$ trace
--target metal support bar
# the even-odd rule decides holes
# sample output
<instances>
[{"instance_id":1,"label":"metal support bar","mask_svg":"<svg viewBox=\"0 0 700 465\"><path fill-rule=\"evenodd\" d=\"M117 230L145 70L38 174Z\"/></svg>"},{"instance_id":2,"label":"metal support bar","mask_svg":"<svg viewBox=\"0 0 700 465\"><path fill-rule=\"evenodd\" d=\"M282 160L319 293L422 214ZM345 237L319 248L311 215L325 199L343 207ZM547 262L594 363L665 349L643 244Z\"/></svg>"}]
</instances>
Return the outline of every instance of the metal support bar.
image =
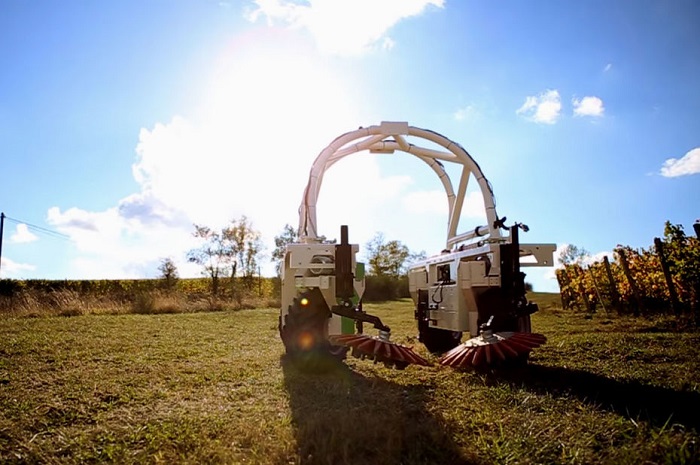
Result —
<instances>
[{"instance_id":1,"label":"metal support bar","mask_svg":"<svg viewBox=\"0 0 700 465\"><path fill-rule=\"evenodd\" d=\"M352 270L352 257L353 259L352 247L348 241L348 225L341 225L341 243L335 246L335 264L336 286L336 298L346 302L350 302L354 294L353 282L354 278Z\"/></svg>"},{"instance_id":2,"label":"metal support bar","mask_svg":"<svg viewBox=\"0 0 700 465\"><path fill-rule=\"evenodd\" d=\"M383 331L390 332L390 328L383 323L379 317L372 315L366 313L357 309L351 307L335 306L331 306L331 312L338 315L350 318L354 320L373 324L376 329Z\"/></svg>"}]
</instances>

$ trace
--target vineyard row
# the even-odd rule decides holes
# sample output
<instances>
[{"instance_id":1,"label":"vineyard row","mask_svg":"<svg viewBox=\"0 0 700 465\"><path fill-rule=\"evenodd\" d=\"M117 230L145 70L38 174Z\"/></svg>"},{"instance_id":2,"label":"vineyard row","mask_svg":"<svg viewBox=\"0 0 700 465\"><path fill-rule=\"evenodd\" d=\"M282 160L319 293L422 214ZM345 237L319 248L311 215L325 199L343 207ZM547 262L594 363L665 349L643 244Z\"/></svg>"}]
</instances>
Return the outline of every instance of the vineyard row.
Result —
<instances>
[{"instance_id":1,"label":"vineyard row","mask_svg":"<svg viewBox=\"0 0 700 465\"><path fill-rule=\"evenodd\" d=\"M563 268L555 271L560 288L562 304L565 309L579 309L591 313L600 308L607 312L613 310L620 314L630 313L635 315L665 313L673 313L678 316L694 312L696 321L700 321L700 309L697 301L700 296L700 240L696 237L686 236L681 225L671 225L667 221L663 238L654 238L654 245L648 248L636 249L620 245L615 248L612 262L607 256L600 261L585 266L581 258L570 263L565 263Z\"/></svg>"}]
</instances>

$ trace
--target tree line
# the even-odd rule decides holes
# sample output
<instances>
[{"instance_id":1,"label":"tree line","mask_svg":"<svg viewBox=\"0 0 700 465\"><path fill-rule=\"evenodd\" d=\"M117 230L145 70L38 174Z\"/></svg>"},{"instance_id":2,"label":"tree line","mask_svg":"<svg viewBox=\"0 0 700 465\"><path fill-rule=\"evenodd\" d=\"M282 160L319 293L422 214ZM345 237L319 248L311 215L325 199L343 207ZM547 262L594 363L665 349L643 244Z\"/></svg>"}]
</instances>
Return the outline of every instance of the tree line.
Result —
<instances>
[{"instance_id":1,"label":"tree line","mask_svg":"<svg viewBox=\"0 0 700 465\"><path fill-rule=\"evenodd\" d=\"M209 280L212 296L225 294L239 299L255 285L254 276L259 276L264 247L261 234L245 215L232 220L222 228L217 229L195 223L193 235L201 244L187 253L187 260L200 266L202 275ZM414 253L404 244L397 240L387 240L382 232L377 232L364 248L367 267L365 300L390 300L402 297L408 297L407 264L425 257L425 252ZM287 244L298 242L298 233L291 225L286 224L274 239L275 247L269 258L276 264L278 286L283 260ZM163 258L159 266L160 278L172 289L180 276L172 258Z\"/></svg>"}]
</instances>

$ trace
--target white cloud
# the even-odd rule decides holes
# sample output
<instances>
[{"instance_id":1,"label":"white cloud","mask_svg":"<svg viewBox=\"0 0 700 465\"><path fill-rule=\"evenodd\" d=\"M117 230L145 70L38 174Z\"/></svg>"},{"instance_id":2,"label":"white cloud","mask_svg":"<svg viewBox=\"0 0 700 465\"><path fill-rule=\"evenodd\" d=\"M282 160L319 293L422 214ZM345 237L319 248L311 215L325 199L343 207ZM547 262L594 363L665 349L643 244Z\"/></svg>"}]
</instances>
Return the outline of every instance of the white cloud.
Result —
<instances>
[{"instance_id":1,"label":"white cloud","mask_svg":"<svg viewBox=\"0 0 700 465\"><path fill-rule=\"evenodd\" d=\"M37 268L34 265L14 262L13 260L3 257L1 259L2 261L0 269L1 274L0 277L4 278L13 277L22 277L21 273L25 271L33 271Z\"/></svg>"},{"instance_id":2,"label":"white cloud","mask_svg":"<svg viewBox=\"0 0 700 465\"><path fill-rule=\"evenodd\" d=\"M536 123L553 124L558 120L562 107L559 92L556 90L547 90L537 96L527 96L524 104L515 113L521 115L527 119Z\"/></svg>"},{"instance_id":3,"label":"white cloud","mask_svg":"<svg viewBox=\"0 0 700 465\"><path fill-rule=\"evenodd\" d=\"M17 243L29 243L38 240L37 236L31 232L29 230L26 224L19 223L21 224L17 224L15 233L10 237L10 242Z\"/></svg>"},{"instance_id":4,"label":"white cloud","mask_svg":"<svg viewBox=\"0 0 700 465\"><path fill-rule=\"evenodd\" d=\"M559 261L559 259L564 251L569 245L568 243L559 243L553 255L555 263L553 267L547 267L543 273L543 278L549 280L556 280L556 270L565 268ZM580 265L586 267L598 262L602 262L604 257L607 256L612 262L614 259L614 255L612 251L600 251L593 254L589 253L580 259Z\"/></svg>"},{"instance_id":5,"label":"white cloud","mask_svg":"<svg viewBox=\"0 0 700 465\"><path fill-rule=\"evenodd\" d=\"M472 105L468 105L458 109L453 113L453 118L458 121L462 121L476 117L477 112L476 108Z\"/></svg>"},{"instance_id":6,"label":"white cloud","mask_svg":"<svg viewBox=\"0 0 700 465\"><path fill-rule=\"evenodd\" d=\"M553 255L554 261L554 266L545 268L543 274L543 278L546 280L553 280L556 282L556 269L562 269L563 265L559 262L559 258L563 252L568 246L568 243L558 243ZM557 289L554 290L556 293Z\"/></svg>"},{"instance_id":7,"label":"white cloud","mask_svg":"<svg viewBox=\"0 0 700 465\"><path fill-rule=\"evenodd\" d=\"M261 257L262 270L268 274L269 254L274 246L272 240L285 224L298 225L298 209L313 159L340 132L329 131L322 137L308 132L316 147L294 157L289 157L289 140L283 137L276 144L256 146L262 136L220 145L222 135L191 126L180 118L167 125L160 125L152 131L142 130L137 152L139 156L134 166L134 176L143 190L122 199L116 207L97 212L74 208L62 211L56 207L49 209L47 221L59 231L70 236L80 254L72 264L74 276L97 278L116 278L154 276L158 260L172 256L182 276L198 275L198 269L185 261L186 252L197 245L192 233L194 223L218 227L245 214L262 234L267 247L267 257ZM412 182L408 176L385 176L380 172L375 155L364 152L340 161L326 172L317 205L319 234L336 237L341 224L352 224L352 240L363 244L370 238L386 203L396 198ZM297 124L298 137L304 137L304 128ZM252 156L229 156L238 152ZM183 131L183 125L190 127L191 132ZM218 143L207 142L207 137Z\"/></svg>"},{"instance_id":8,"label":"white cloud","mask_svg":"<svg viewBox=\"0 0 700 465\"><path fill-rule=\"evenodd\" d=\"M77 253L66 273L66 277L100 279L154 277L158 261L164 257L175 256L175 261L183 276L197 274L185 260L185 253L196 244L191 235L191 224L174 226L166 221L162 221L158 215L150 217L146 215L138 216L125 214L118 206L99 212L91 212L75 207L62 212L57 206L48 210L47 222L61 232L69 236L75 246Z\"/></svg>"},{"instance_id":9,"label":"white cloud","mask_svg":"<svg viewBox=\"0 0 700 465\"><path fill-rule=\"evenodd\" d=\"M345 158L325 173L317 205L317 213L318 233L332 238L339 234L340 225L346 224L350 226L351 241L364 245L376 232L391 208L388 206L400 199L403 193L413 182L409 176L401 175L387 176L382 174L377 163L377 155L363 152ZM297 207L301 198L302 189L292 194ZM296 206L293 211L297 211Z\"/></svg>"},{"instance_id":10,"label":"white cloud","mask_svg":"<svg viewBox=\"0 0 700 465\"><path fill-rule=\"evenodd\" d=\"M607 256L611 261L614 260L614 256L613 251L599 251L598 253L592 254L586 263L587 265L591 265L594 263L598 263L602 262L604 257Z\"/></svg>"},{"instance_id":11,"label":"white cloud","mask_svg":"<svg viewBox=\"0 0 700 465\"><path fill-rule=\"evenodd\" d=\"M448 207L446 195L444 190L431 190L429 191L417 191L409 193L403 198L403 206L408 213L414 213L419 215L428 213L432 214L447 215L448 211Z\"/></svg>"},{"instance_id":12,"label":"white cloud","mask_svg":"<svg viewBox=\"0 0 700 465\"><path fill-rule=\"evenodd\" d=\"M384 41L387 32L396 24L403 19L419 15L430 5L441 9L444 5L444 0L314 0L302 3L290 0L255 0L256 8L248 10L245 15L250 22L257 22L260 18L265 19L268 25L279 23L306 30L312 35L321 51L332 54L357 55L367 51L378 44L386 47L388 43L393 47L393 39L389 42Z\"/></svg>"},{"instance_id":13,"label":"white cloud","mask_svg":"<svg viewBox=\"0 0 700 465\"><path fill-rule=\"evenodd\" d=\"M684 155L681 159L672 158L666 159L659 173L665 177L675 177L700 173L700 147L691 150Z\"/></svg>"},{"instance_id":14,"label":"white cloud","mask_svg":"<svg viewBox=\"0 0 700 465\"><path fill-rule=\"evenodd\" d=\"M599 97L591 96L586 96L581 99L573 98L572 101L575 116L585 116L602 117L604 113L603 101Z\"/></svg>"},{"instance_id":15,"label":"white cloud","mask_svg":"<svg viewBox=\"0 0 700 465\"><path fill-rule=\"evenodd\" d=\"M612 259L613 255L613 251L600 251L593 254L586 251L586 254L577 261L583 266L588 266L594 263L602 261L604 256L607 256ZM555 264L554 268L557 269L563 268L563 265L559 261L560 258L563 252L567 249L570 244L566 243L559 243L554 253Z\"/></svg>"},{"instance_id":16,"label":"white cloud","mask_svg":"<svg viewBox=\"0 0 700 465\"><path fill-rule=\"evenodd\" d=\"M298 209L313 161L322 149L340 134L357 128L359 124L379 124L359 113L356 101L343 80L331 74L327 68L307 57L275 50L274 55L248 54L246 62L235 61L215 71L217 77L208 87L211 92L196 115L187 118L179 116L140 130L132 172L139 189L102 211L90 211L77 207L65 209L50 208L47 220L53 227L70 237L77 252L65 274L66 278L115 278L156 276L159 259L172 256L182 277L199 275L199 268L185 261L186 252L195 246L192 222L217 228L245 214L262 234L268 256L261 258L263 274L274 273L269 254L274 247L273 240L286 223L298 226ZM390 202L397 202L401 193L412 181L408 176L388 176L380 171L377 155L364 152L342 160L325 174L318 202L318 233L332 238L338 236L340 223L351 225L351 241L363 244L376 232Z\"/></svg>"},{"instance_id":17,"label":"white cloud","mask_svg":"<svg viewBox=\"0 0 700 465\"><path fill-rule=\"evenodd\" d=\"M392 39L389 37L385 37L382 43L382 49L387 51L391 50L395 46L396 42Z\"/></svg>"},{"instance_id":18,"label":"white cloud","mask_svg":"<svg viewBox=\"0 0 700 465\"><path fill-rule=\"evenodd\" d=\"M413 192L406 194L403 200L403 206L408 213L421 215L426 214L436 214L443 215L447 219L448 209L448 204L446 195L444 190L439 189ZM466 218L485 218L485 209L481 192L473 191L467 193L463 205L461 217Z\"/></svg>"}]
</instances>

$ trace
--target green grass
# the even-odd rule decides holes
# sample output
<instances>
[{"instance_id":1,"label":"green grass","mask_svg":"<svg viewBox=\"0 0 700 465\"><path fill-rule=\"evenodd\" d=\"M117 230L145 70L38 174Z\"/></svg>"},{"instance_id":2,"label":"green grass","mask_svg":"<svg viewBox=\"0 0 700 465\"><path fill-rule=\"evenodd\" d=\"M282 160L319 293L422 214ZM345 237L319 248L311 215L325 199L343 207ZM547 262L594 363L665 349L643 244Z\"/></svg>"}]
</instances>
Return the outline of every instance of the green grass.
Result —
<instances>
[{"instance_id":1,"label":"green grass","mask_svg":"<svg viewBox=\"0 0 700 465\"><path fill-rule=\"evenodd\" d=\"M324 375L305 374L283 359L283 347L277 335L277 309L188 314L136 315L87 315L71 317L5 318L0 322L0 463L319 463L323 464L522 463L700 463L700 363L698 359L699 333L675 333L659 322L594 315L592 319L558 310L555 297L534 294L543 310L532 317L534 330L548 335L548 344L533 352L529 366L516 372L495 374L462 373L436 366L427 368L411 366L402 372L356 358ZM412 345L424 356L430 357L416 340L411 301L366 305L366 310L378 314L393 330L393 340Z\"/></svg>"}]
</instances>

